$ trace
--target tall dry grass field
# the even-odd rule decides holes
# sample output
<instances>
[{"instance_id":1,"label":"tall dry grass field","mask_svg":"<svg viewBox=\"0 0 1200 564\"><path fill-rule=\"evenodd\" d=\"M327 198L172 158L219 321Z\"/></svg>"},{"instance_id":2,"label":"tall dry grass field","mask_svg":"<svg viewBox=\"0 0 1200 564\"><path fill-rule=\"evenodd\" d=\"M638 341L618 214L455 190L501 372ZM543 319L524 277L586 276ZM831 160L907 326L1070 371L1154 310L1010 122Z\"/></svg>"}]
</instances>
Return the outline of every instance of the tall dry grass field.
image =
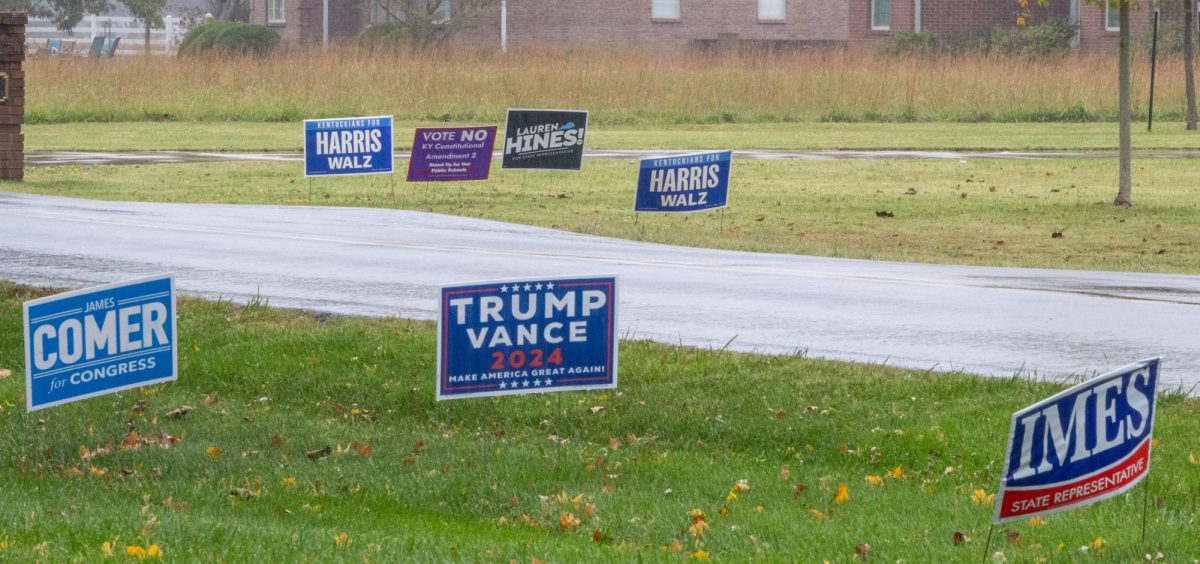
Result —
<instances>
[{"instance_id":1,"label":"tall dry grass field","mask_svg":"<svg viewBox=\"0 0 1200 564\"><path fill-rule=\"evenodd\" d=\"M527 51L508 54L475 51L365 53L348 49L294 52L265 59L126 57L107 61L40 59L28 60L27 121L34 123L77 121L132 121L152 119L281 121L320 116L392 114L403 120L498 121L507 107L568 107L589 109L600 123L675 123L801 121L1074 121L1114 119L1117 103L1115 55L1082 55L1042 60L979 56L928 58L896 58L849 52L811 52L786 55L712 57L699 54L661 54L589 50ZM1179 118L1183 112L1182 65L1177 59L1160 64L1157 111L1163 119ZM1148 63L1140 56L1134 74L1136 111L1144 115L1148 89Z\"/></svg>"}]
</instances>

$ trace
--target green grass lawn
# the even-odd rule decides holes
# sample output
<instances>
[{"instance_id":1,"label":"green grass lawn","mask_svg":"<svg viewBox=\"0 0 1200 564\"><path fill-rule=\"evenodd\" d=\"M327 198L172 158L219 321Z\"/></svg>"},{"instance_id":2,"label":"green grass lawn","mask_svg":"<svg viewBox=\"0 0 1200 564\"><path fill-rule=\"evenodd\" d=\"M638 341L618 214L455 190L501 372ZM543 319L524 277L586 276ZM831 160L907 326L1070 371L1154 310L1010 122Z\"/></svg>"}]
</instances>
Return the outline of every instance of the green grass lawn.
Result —
<instances>
[{"instance_id":1,"label":"green grass lawn","mask_svg":"<svg viewBox=\"0 0 1200 564\"><path fill-rule=\"evenodd\" d=\"M873 561L980 561L993 507L985 498L996 490L1010 413L1060 389L1053 384L919 372L791 357L766 357L623 341L619 390L437 403L434 399L435 330L430 322L328 318L263 306L184 300L180 308L180 382L96 398L30 414L23 413L22 343L19 330L0 331L0 368L12 371L0 384L0 560L95 561L105 557L105 543L121 561L128 547L156 547L167 559L254 561L595 561L680 560L703 552L721 560L852 561L856 545L869 544ZM1160 399L1151 479L1130 493L1084 509L998 527L992 543L1011 562L1134 561L1161 551L1170 562L1189 561L1199 554L1199 401L1171 393ZM45 292L0 282L0 327L20 325L20 303ZM1147 539L1139 540L1145 491L1150 497ZM195 410L178 420L167 414L186 404ZM833 501L840 484L848 486L848 501ZM693 527L698 510L708 527ZM306 455L330 447L329 456Z\"/></svg>"},{"instance_id":2,"label":"green grass lawn","mask_svg":"<svg viewBox=\"0 0 1200 564\"><path fill-rule=\"evenodd\" d=\"M776 149L785 150L878 149L1049 150L1116 150L1118 129L1111 123L809 123L790 123L628 126L591 127L587 147L597 149ZM113 151L125 150L300 151L303 145L302 123L214 122L150 122L37 124L24 126L27 151L63 150ZM1136 126L1132 137L1135 149L1200 149L1200 135L1185 131L1183 123L1158 123L1152 133ZM395 147L411 148L414 127L446 125L437 123L396 122Z\"/></svg>"},{"instance_id":3,"label":"green grass lawn","mask_svg":"<svg viewBox=\"0 0 1200 564\"><path fill-rule=\"evenodd\" d=\"M632 160L589 160L580 173L533 173L495 169L487 182L414 184L383 177L316 179L310 201L309 182L302 178L299 163L216 163L125 166L62 166L29 168L24 183L4 186L26 192L103 199L186 202L397 207L523 223L620 238L705 247L884 260L985 265L1189 273L1200 273L1200 195L1196 191L1195 161L1176 159L1135 161L1134 209L1112 208L1116 180L1116 165L1108 160L735 161L729 209L723 213L633 216L632 205L637 163ZM893 211L895 218L878 218L876 211Z\"/></svg>"}]
</instances>

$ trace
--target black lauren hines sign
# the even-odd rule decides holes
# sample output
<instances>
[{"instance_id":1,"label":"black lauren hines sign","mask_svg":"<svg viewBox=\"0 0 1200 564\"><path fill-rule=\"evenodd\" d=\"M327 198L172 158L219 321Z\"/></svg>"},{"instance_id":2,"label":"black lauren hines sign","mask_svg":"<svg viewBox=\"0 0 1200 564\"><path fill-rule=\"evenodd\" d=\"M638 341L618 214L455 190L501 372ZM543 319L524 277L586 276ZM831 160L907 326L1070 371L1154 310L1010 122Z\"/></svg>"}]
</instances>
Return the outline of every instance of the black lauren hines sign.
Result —
<instances>
[{"instance_id":1,"label":"black lauren hines sign","mask_svg":"<svg viewBox=\"0 0 1200 564\"><path fill-rule=\"evenodd\" d=\"M506 169L528 169L581 170L588 115L588 111L508 109L502 166Z\"/></svg>"}]
</instances>

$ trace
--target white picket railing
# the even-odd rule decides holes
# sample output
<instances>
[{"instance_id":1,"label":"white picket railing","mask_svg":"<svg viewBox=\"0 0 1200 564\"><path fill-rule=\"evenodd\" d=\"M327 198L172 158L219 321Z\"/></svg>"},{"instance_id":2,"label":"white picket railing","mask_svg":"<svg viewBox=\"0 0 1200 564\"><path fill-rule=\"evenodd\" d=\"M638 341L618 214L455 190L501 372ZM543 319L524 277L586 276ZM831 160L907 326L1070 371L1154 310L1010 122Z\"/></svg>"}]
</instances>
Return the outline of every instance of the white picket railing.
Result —
<instances>
[{"instance_id":1,"label":"white picket railing","mask_svg":"<svg viewBox=\"0 0 1200 564\"><path fill-rule=\"evenodd\" d=\"M28 52L32 53L46 48L48 39L57 38L65 42L75 41L74 54L86 57L94 37L121 38L116 55L137 55L146 54L145 25L129 16L87 16L70 31L59 30L52 21L30 19L26 27L26 43ZM165 16L163 29L151 29L149 53L157 55L169 55L174 54L186 30L181 25L181 17Z\"/></svg>"}]
</instances>

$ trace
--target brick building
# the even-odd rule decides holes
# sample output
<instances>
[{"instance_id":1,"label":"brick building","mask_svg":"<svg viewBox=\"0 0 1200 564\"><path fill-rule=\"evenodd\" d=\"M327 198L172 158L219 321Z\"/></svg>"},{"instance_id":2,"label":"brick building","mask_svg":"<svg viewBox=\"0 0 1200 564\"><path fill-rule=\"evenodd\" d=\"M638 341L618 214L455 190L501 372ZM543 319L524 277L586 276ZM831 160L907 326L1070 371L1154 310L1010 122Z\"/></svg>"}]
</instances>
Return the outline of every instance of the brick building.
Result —
<instances>
[{"instance_id":1,"label":"brick building","mask_svg":"<svg viewBox=\"0 0 1200 564\"><path fill-rule=\"evenodd\" d=\"M724 45L758 45L781 48L805 45L839 45L864 46L899 32L928 32L941 36L964 36L1017 25L1017 0L606 0L599 2L563 0L510 0L507 12L507 42L513 48L550 45L639 46L650 48L700 48ZM251 22L276 27L287 44L318 44L322 38L322 0L252 0ZM1079 26L1078 44L1081 49L1099 49L1117 44L1117 11L1085 3L1081 0L1054 0L1048 8L1033 7L1032 23L1054 19L1076 22ZM371 0L329 0L329 40L336 41L351 37L370 23L387 21ZM458 35L458 39L486 45L500 45L501 13L497 5L477 15ZM1147 28L1151 11L1144 10L1133 15L1135 30ZM452 4L455 0L425 0Z\"/></svg>"}]
</instances>

